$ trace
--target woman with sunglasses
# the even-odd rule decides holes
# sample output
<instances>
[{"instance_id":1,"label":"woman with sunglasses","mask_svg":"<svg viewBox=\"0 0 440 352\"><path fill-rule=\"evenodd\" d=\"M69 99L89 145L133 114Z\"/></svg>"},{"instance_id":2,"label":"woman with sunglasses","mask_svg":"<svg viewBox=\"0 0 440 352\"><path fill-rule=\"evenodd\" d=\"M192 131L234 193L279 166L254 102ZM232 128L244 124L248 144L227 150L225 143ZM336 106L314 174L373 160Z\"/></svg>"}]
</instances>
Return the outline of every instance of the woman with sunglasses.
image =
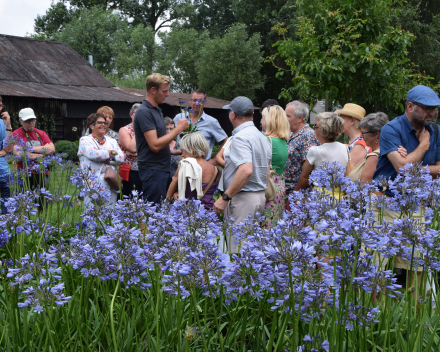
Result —
<instances>
[{"instance_id":1,"label":"woman with sunglasses","mask_svg":"<svg viewBox=\"0 0 440 352\"><path fill-rule=\"evenodd\" d=\"M385 113L381 112L368 114L360 123L359 126L361 130L361 135L367 146L371 148L372 152L368 154L364 162L359 163L349 176L353 182L360 179L363 185L367 183L372 183L373 176L376 168L380 151L379 141L380 139L380 132L383 126L389 122L388 117ZM404 157L407 155L407 150L401 146L398 149L399 154ZM357 172L356 169L360 169Z\"/></svg>"},{"instance_id":2,"label":"woman with sunglasses","mask_svg":"<svg viewBox=\"0 0 440 352\"><path fill-rule=\"evenodd\" d=\"M79 144L78 156L80 161L80 167L85 171L91 170L92 174L97 177L88 180L89 184L99 183L99 190L107 190L111 192L110 196L102 205L111 205L117 202L117 194L105 180L105 173L108 167L114 168L116 163L121 164L124 160L124 153L120 148L116 140L106 135L109 124L103 114L99 113L94 113L87 117L87 124L90 130L90 134L81 138ZM87 195L84 200L85 209L93 205L92 201Z\"/></svg>"}]
</instances>

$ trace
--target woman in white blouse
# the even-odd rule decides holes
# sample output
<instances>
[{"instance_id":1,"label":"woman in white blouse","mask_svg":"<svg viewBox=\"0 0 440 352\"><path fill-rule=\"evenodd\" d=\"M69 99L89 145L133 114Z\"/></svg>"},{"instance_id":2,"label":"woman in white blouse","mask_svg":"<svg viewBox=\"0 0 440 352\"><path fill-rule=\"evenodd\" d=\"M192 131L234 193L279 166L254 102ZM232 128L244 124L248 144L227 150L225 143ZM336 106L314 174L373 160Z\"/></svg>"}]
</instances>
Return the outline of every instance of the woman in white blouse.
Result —
<instances>
[{"instance_id":1,"label":"woman in white blouse","mask_svg":"<svg viewBox=\"0 0 440 352\"><path fill-rule=\"evenodd\" d=\"M124 160L124 154L120 148L116 140L106 135L108 124L104 115L100 113L92 113L87 119L87 124L91 130L89 135L80 138L78 154L80 162L80 167L85 170L90 169L93 174L97 176L97 180L89 180L89 183L99 182L102 190L106 189L111 191L111 196L106 205L116 204L117 194L104 179L105 173L108 167L114 168L115 163L121 164ZM90 207L92 204L91 199L85 196L84 203L85 207Z\"/></svg>"},{"instance_id":2,"label":"woman in white blouse","mask_svg":"<svg viewBox=\"0 0 440 352\"><path fill-rule=\"evenodd\" d=\"M346 168L348 161L348 152L345 145L337 141L337 139L344 130L344 120L335 112L324 112L316 116L316 123L314 127L317 139L320 143L320 145L311 147L308 152L306 159L303 165L302 171L298 182L295 191L297 191L308 188L309 183L309 177L312 171L320 166L322 166L326 163L339 162L340 167Z\"/></svg>"}]
</instances>

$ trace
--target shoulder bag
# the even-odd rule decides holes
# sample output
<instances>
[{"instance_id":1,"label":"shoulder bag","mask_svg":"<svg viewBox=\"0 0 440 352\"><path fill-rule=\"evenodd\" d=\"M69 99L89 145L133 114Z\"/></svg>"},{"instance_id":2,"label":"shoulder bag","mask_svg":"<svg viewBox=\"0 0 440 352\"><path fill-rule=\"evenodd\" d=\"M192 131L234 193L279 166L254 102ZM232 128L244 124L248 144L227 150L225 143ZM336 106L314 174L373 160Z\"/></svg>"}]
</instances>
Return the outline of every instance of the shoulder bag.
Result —
<instances>
[{"instance_id":1,"label":"shoulder bag","mask_svg":"<svg viewBox=\"0 0 440 352\"><path fill-rule=\"evenodd\" d=\"M269 176L267 180L267 187L265 191L265 194L266 202L274 201L276 196L276 190L275 183L273 179L274 175L275 175L276 169L272 169L272 161L271 159L270 165L270 169ZM269 139L272 149L272 154L273 152L273 146L272 139L270 136Z\"/></svg>"}]
</instances>

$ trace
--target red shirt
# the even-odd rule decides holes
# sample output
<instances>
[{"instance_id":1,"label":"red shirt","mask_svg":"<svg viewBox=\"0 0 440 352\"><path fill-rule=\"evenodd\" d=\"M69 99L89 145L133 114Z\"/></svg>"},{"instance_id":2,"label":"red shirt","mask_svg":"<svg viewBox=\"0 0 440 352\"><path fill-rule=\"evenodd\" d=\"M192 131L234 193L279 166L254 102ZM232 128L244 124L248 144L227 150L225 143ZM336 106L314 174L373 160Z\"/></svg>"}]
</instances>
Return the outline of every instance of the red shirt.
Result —
<instances>
[{"instance_id":1,"label":"red shirt","mask_svg":"<svg viewBox=\"0 0 440 352\"><path fill-rule=\"evenodd\" d=\"M29 139L35 141L39 141L39 140L35 132L37 132L41 140L42 146L43 146L52 142L48 136L44 131L40 130L34 128L32 131L28 132L27 133L29 137ZM20 137L23 141L28 142L24 129L21 127L14 131L13 130L13 135L16 135Z\"/></svg>"},{"instance_id":2,"label":"red shirt","mask_svg":"<svg viewBox=\"0 0 440 352\"><path fill-rule=\"evenodd\" d=\"M39 136L41 141L41 145L43 146L52 142L48 136L44 131L35 128L31 131L26 133L28 134L30 140L33 141L39 141L38 136L37 138L36 132L37 132ZM14 131L13 130L13 135L19 136L23 141L27 143L29 141L23 128L21 127ZM18 168L18 169L22 169L23 167L22 163L21 162L17 164ZM48 174L48 172L45 173Z\"/></svg>"}]
</instances>

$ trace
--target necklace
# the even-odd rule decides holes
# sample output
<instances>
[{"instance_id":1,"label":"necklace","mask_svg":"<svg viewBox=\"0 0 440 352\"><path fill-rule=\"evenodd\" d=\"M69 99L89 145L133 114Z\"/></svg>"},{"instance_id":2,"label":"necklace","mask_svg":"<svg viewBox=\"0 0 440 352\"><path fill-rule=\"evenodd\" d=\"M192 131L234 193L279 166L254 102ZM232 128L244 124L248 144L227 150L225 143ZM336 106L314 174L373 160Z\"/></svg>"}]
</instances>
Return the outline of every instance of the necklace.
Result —
<instances>
[{"instance_id":1,"label":"necklace","mask_svg":"<svg viewBox=\"0 0 440 352\"><path fill-rule=\"evenodd\" d=\"M106 136L104 136L102 141L100 141L93 133L92 136L99 145L104 145L106 140L105 137Z\"/></svg>"}]
</instances>

